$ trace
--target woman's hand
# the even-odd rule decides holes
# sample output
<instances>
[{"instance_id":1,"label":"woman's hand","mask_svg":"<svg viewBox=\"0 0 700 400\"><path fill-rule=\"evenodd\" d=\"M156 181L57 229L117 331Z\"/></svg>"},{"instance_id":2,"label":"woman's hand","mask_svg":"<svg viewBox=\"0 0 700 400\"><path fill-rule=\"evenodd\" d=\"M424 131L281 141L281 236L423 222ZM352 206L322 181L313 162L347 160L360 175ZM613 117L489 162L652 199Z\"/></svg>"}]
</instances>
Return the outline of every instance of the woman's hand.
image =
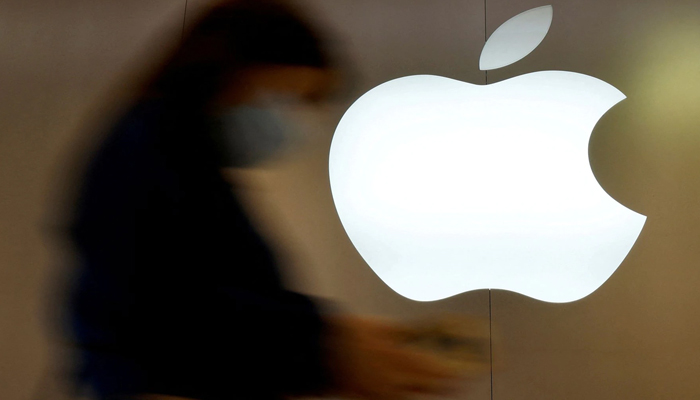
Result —
<instances>
[{"instance_id":1,"label":"woman's hand","mask_svg":"<svg viewBox=\"0 0 700 400\"><path fill-rule=\"evenodd\" d=\"M334 317L327 320L331 330L327 343L329 351L329 363L338 395L376 400L399 400L418 393L438 395L450 394L458 388L460 374L448 361L429 351L406 345L404 339L408 333L406 328L377 319L354 317Z\"/></svg>"}]
</instances>

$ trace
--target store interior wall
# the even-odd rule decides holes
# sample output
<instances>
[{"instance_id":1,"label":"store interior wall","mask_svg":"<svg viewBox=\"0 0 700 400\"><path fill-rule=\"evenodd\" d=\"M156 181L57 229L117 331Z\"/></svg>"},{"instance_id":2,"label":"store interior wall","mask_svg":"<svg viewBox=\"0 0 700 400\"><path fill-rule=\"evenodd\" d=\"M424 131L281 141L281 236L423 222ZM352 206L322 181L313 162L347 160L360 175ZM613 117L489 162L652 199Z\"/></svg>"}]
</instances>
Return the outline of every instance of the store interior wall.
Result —
<instances>
[{"instance_id":1,"label":"store interior wall","mask_svg":"<svg viewBox=\"0 0 700 400\"><path fill-rule=\"evenodd\" d=\"M493 338L494 375L475 382L457 397L475 399L700 399L700 388L693 381L700 372L700 314L695 310L700 302L697 238L700 233L698 205L700 180L700 119L695 109L700 99L700 6L691 1L629 0L610 1L454 0L296 0L297 4L330 32L335 49L346 56L354 73L353 85L345 96L318 108L300 107L297 121L307 128L307 144L300 152L267 166L239 173L239 194L282 260L288 284L299 291L333 301L349 311L402 319L452 312L491 317L499 332ZM548 304L506 291L475 291L432 303L411 302L392 291L368 267L347 238L334 209L328 181L328 150L335 125L352 101L371 88L390 79L415 74L434 74L477 84L492 83L539 70L568 70L595 76L619 88L629 98L606 114L593 132L590 145L591 166L602 186L622 204L649 217L636 246L615 274L597 291L576 303ZM72 186L66 166L100 139L89 132L127 103L130 88L180 37L212 1L208 0L61 0L1 0L0 5L0 279L0 398L11 400L58 398L63 395L60 375L70 354L56 333L54 309L61 297L56 288L69 274L70 251L51 234L51 227L60 224L61 194ZM508 19L524 10L547 4L555 6L551 31L538 49L516 64L487 74L478 70L478 58L486 37Z\"/></svg>"}]
</instances>

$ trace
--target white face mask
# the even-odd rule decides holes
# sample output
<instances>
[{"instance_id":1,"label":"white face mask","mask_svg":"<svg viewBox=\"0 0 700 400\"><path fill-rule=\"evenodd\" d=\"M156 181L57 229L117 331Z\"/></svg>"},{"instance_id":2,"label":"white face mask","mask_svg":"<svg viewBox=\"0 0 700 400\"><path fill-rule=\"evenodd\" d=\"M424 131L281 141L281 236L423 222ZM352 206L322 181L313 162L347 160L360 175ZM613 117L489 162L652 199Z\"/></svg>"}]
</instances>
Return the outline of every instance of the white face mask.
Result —
<instances>
[{"instance_id":1,"label":"white face mask","mask_svg":"<svg viewBox=\"0 0 700 400\"><path fill-rule=\"evenodd\" d=\"M257 165L288 151L297 145L300 139L298 131L284 117L278 105L289 103L289 99L265 97L251 105L241 105L229 108L220 113L217 119L217 127L215 131L215 139L220 148L222 167L249 167Z\"/></svg>"}]
</instances>

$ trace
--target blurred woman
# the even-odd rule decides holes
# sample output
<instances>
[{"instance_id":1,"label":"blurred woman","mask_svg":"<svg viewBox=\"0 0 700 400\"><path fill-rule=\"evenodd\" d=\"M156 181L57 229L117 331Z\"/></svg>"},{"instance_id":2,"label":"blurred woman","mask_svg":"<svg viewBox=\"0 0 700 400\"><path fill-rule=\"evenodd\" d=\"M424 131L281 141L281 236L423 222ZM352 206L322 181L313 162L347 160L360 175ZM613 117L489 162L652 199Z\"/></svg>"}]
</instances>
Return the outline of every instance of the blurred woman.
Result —
<instances>
[{"instance_id":1,"label":"blurred woman","mask_svg":"<svg viewBox=\"0 0 700 400\"><path fill-rule=\"evenodd\" d=\"M326 316L311 299L284 289L271 251L254 228L221 172L223 167L252 165L273 155L289 142L289 129L274 108L282 101L315 101L323 98L337 81L337 72L315 31L286 4L262 0L225 1L208 12L188 34L112 128L84 174L72 222L71 237L79 255L79 277L71 294L72 334L80 353L79 379L101 399L148 394L173 395L200 399L271 398L297 394L332 394L381 399L399 398L414 392L441 392L449 388L454 376L437 358L399 346L395 334L398 328L372 320L349 316Z\"/></svg>"}]
</instances>

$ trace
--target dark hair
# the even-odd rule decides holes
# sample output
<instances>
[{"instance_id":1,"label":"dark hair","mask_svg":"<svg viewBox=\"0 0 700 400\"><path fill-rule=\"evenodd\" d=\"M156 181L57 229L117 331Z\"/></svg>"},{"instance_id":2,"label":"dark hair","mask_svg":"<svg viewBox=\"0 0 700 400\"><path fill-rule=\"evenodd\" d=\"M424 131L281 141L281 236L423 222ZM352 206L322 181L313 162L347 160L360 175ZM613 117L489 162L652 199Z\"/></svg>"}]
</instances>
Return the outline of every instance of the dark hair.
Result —
<instances>
[{"instance_id":1,"label":"dark hair","mask_svg":"<svg viewBox=\"0 0 700 400\"><path fill-rule=\"evenodd\" d=\"M250 66L275 64L330 68L331 64L326 50L314 29L289 6L279 1L267 0L232 0L221 4L208 11L183 39L182 43L166 61L151 81L145 85L145 93L165 98L169 103L191 110L200 109L210 103L223 88L226 82L236 71Z\"/></svg>"}]
</instances>

